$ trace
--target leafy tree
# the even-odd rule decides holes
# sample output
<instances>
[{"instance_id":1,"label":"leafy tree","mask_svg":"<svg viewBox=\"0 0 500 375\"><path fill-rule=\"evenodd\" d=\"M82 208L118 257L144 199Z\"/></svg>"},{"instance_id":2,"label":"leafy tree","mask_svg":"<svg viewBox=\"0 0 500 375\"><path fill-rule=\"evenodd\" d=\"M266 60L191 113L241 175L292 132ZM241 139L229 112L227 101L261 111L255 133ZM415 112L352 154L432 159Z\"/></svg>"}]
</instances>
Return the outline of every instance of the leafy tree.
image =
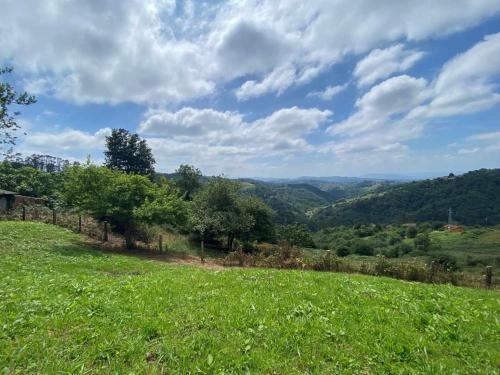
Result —
<instances>
[{"instance_id":1,"label":"leafy tree","mask_svg":"<svg viewBox=\"0 0 500 375\"><path fill-rule=\"evenodd\" d=\"M415 238L418 232L417 230L418 229L413 226L408 226L406 230L406 236L409 238Z\"/></svg>"},{"instance_id":2,"label":"leafy tree","mask_svg":"<svg viewBox=\"0 0 500 375\"><path fill-rule=\"evenodd\" d=\"M11 105L29 105L36 102L36 98L26 92L18 93L15 90L8 82L0 82L0 147L8 145L14 145L17 138L15 133L20 127L15 118L21 113L18 110L10 113ZM7 74L12 72L13 68L0 68L0 76ZM8 154L10 150L4 150L0 148L0 156Z\"/></svg>"},{"instance_id":3,"label":"leafy tree","mask_svg":"<svg viewBox=\"0 0 500 375\"><path fill-rule=\"evenodd\" d=\"M27 166L17 164L6 161L0 162L0 188L13 191L23 195L46 198L52 203L57 200L63 177L61 173L49 173Z\"/></svg>"},{"instance_id":4,"label":"leafy tree","mask_svg":"<svg viewBox=\"0 0 500 375\"><path fill-rule=\"evenodd\" d=\"M178 225L186 219L186 210L183 202L178 196L178 192L173 185L155 185L147 177L135 174L131 175L90 164L82 166L75 166L68 169L63 192L67 204L78 208L101 220L108 220L117 232L123 234L128 248L133 246L134 237L141 223Z\"/></svg>"},{"instance_id":5,"label":"leafy tree","mask_svg":"<svg viewBox=\"0 0 500 375\"><path fill-rule=\"evenodd\" d=\"M270 216L272 212L261 202L255 198L251 198L245 197L239 194L240 185L233 181L221 177L217 177L209 180L205 187L195 195L191 205L191 213L190 218L192 228L204 236L209 234L226 237L228 250L232 250L235 238L243 239L254 238L262 238L268 235L264 226L271 221Z\"/></svg>"},{"instance_id":6,"label":"leafy tree","mask_svg":"<svg viewBox=\"0 0 500 375\"><path fill-rule=\"evenodd\" d=\"M200 187L200 179L202 175L200 170L191 165L181 164L175 172L177 175L176 182L183 195L184 199L191 200L191 196L195 190Z\"/></svg>"},{"instance_id":7,"label":"leafy tree","mask_svg":"<svg viewBox=\"0 0 500 375\"><path fill-rule=\"evenodd\" d=\"M253 224L251 231L242 234L242 238L246 240L266 241L270 241L274 240L276 236L275 225L275 212L261 200L255 197L243 197L241 200L241 208L243 212L253 218Z\"/></svg>"},{"instance_id":8,"label":"leafy tree","mask_svg":"<svg viewBox=\"0 0 500 375\"><path fill-rule=\"evenodd\" d=\"M369 241L361 239L357 239L353 241L352 249L355 254L362 255L370 256L374 255L374 250L373 246L369 243Z\"/></svg>"},{"instance_id":9,"label":"leafy tree","mask_svg":"<svg viewBox=\"0 0 500 375\"><path fill-rule=\"evenodd\" d=\"M278 239L287 243L292 246L314 247L315 245L310 232L305 224L292 224L278 227L277 232Z\"/></svg>"},{"instance_id":10,"label":"leafy tree","mask_svg":"<svg viewBox=\"0 0 500 375\"><path fill-rule=\"evenodd\" d=\"M350 254L350 250L348 246L342 245L336 249L336 252L337 256L342 257L348 256Z\"/></svg>"},{"instance_id":11,"label":"leafy tree","mask_svg":"<svg viewBox=\"0 0 500 375\"><path fill-rule=\"evenodd\" d=\"M108 168L125 172L130 174L131 173L150 176L154 173L154 168L155 160L150 149L145 140L141 140L137 134L133 134L124 129L113 129L111 135L106 137L106 143L107 149L105 152L105 164Z\"/></svg>"},{"instance_id":12,"label":"leafy tree","mask_svg":"<svg viewBox=\"0 0 500 375\"><path fill-rule=\"evenodd\" d=\"M419 250L426 251L430 248L431 242L429 235L426 233L420 233L415 237L414 242L415 248Z\"/></svg>"}]
</instances>

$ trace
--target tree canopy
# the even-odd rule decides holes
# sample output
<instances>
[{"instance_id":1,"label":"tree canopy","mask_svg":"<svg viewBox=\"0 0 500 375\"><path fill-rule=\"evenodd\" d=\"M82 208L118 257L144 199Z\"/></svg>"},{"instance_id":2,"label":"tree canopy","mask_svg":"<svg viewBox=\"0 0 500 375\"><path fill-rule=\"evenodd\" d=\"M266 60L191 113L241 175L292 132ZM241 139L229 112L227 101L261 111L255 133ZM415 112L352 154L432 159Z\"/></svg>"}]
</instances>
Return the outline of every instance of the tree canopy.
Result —
<instances>
[{"instance_id":1,"label":"tree canopy","mask_svg":"<svg viewBox=\"0 0 500 375\"><path fill-rule=\"evenodd\" d=\"M126 130L121 129L113 129L111 135L106 137L105 165L110 169L122 171L128 173L132 173L151 176L154 172L154 168L155 160L150 149L145 140L141 140L137 134L133 134Z\"/></svg>"}]
</instances>

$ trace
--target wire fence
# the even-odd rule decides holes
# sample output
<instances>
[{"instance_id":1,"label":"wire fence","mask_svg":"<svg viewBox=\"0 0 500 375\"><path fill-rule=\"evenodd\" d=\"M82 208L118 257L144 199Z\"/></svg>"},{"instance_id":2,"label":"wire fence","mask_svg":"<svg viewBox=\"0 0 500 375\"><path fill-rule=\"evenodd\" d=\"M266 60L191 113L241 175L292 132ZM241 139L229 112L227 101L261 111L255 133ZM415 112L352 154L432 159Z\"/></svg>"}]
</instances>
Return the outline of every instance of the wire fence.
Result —
<instances>
[{"instance_id":1,"label":"wire fence","mask_svg":"<svg viewBox=\"0 0 500 375\"><path fill-rule=\"evenodd\" d=\"M0 212L0 220L23 221L33 221L57 225L86 235L94 239L105 242L110 240L111 237L121 237L111 231L109 225L106 221L99 221L87 215L72 211L51 209L45 206L37 205L31 205L29 206L19 206L11 210Z\"/></svg>"}]
</instances>

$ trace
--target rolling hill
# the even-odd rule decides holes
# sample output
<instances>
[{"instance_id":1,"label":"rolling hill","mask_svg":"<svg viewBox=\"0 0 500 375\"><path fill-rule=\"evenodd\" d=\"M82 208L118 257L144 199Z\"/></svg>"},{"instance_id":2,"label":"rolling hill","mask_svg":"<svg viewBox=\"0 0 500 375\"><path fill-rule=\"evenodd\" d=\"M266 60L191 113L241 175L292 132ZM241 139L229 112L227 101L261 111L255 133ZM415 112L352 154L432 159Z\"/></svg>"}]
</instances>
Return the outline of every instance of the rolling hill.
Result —
<instances>
[{"instance_id":1,"label":"rolling hill","mask_svg":"<svg viewBox=\"0 0 500 375\"><path fill-rule=\"evenodd\" d=\"M452 175L431 180L417 181L393 186L381 192L373 192L357 198L341 200L323 209L316 211L311 220L314 225L320 228L338 225L350 225L374 223L380 224L431 221L441 221L445 222L448 218L448 209L452 208L453 220L460 224L467 225L491 225L500 224L500 169L482 169L457 176Z\"/></svg>"}]
</instances>

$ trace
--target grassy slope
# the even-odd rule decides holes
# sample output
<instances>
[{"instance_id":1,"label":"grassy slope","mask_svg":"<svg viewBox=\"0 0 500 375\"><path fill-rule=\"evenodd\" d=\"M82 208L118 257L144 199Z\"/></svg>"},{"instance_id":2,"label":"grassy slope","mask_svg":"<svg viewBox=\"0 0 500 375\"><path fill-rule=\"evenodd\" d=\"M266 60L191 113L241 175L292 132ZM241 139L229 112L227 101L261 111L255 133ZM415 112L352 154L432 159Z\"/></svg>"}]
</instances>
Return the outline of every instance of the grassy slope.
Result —
<instances>
[{"instance_id":1,"label":"grassy slope","mask_svg":"<svg viewBox=\"0 0 500 375\"><path fill-rule=\"evenodd\" d=\"M253 269L231 269L220 271L158 263L120 255L105 254L87 248L76 234L44 224L0 222L0 369L7 371L52 373L63 368L66 372L159 372L166 369L170 372L241 373L247 370L252 373L331 373L343 371L350 373L498 373L500 348L498 343L500 306L498 292L418 284L374 277L326 273ZM155 354L146 361L147 352Z\"/></svg>"}]
</instances>

